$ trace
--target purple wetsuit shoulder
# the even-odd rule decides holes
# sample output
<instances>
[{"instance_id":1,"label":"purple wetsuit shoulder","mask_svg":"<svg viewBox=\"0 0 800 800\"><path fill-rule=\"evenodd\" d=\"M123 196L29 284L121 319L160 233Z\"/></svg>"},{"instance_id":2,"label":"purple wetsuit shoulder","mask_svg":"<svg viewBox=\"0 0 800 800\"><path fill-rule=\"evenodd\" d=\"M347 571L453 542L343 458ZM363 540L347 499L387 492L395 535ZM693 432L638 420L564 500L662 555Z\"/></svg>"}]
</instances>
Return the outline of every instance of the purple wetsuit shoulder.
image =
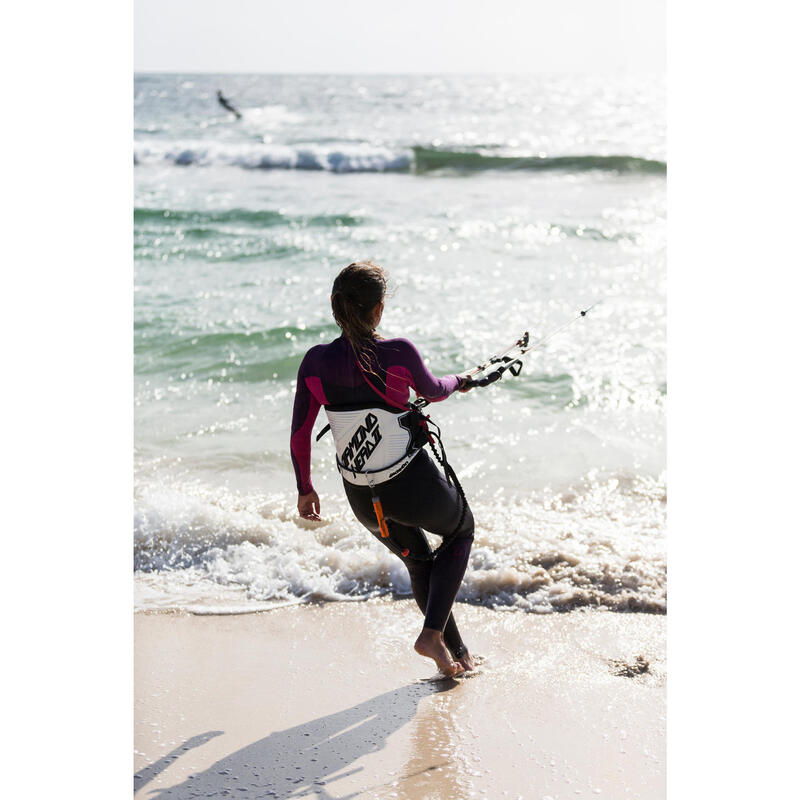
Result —
<instances>
[{"instance_id":1,"label":"purple wetsuit shoulder","mask_svg":"<svg viewBox=\"0 0 800 800\"><path fill-rule=\"evenodd\" d=\"M412 342L404 338L378 341L381 366L387 371L386 382L387 395L393 402L408 403L411 388L419 396L433 402L443 400L455 391L459 382L454 374L440 378L434 376L426 366L421 355Z\"/></svg>"},{"instance_id":2,"label":"purple wetsuit shoulder","mask_svg":"<svg viewBox=\"0 0 800 800\"><path fill-rule=\"evenodd\" d=\"M299 492L306 495L313 490L310 475L311 431L321 406L363 403L381 399L365 380L348 341L343 335L329 344L315 346L307 352L300 366L298 373L291 432L290 449ZM455 374L439 378L428 370L418 350L407 338L375 340L379 369L385 376L385 392L392 405L404 405L410 400L410 390L430 401L440 401L452 394L459 384ZM379 390L384 391L380 381L369 380Z\"/></svg>"}]
</instances>

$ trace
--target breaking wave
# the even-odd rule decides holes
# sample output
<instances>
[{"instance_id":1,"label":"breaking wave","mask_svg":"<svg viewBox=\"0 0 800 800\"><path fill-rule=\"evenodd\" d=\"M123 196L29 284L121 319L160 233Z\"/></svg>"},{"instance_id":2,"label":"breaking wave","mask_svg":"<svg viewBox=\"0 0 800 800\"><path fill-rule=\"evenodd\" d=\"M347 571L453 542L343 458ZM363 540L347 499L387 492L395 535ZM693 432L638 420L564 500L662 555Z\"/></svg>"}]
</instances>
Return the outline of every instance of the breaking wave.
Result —
<instances>
[{"instance_id":1,"label":"breaking wave","mask_svg":"<svg viewBox=\"0 0 800 800\"><path fill-rule=\"evenodd\" d=\"M600 171L629 174L664 175L668 167L664 161L623 154L609 155L534 155L496 154L482 150L449 150L419 146L398 150L355 145L332 148L311 145L304 147L261 145L232 145L202 142L153 143L137 147L134 153L134 163L138 165L166 162L176 166L232 166L250 169L270 169L324 171L335 173L403 172L423 174L439 171L466 173L494 170L515 171L560 171L577 172Z\"/></svg>"},{"instance_id":2,"label":"breaking wave","mask_svg":"<svg viewBox=\"0 0 800 800\"><path fill-rule=\"evenodd\" d=\"M134 150L134 163L138 165L152 163L170 163L176 166L233 166L248 169L271 169L325 171L337 173L385 172L390 171L409 171L413 154L409 151L394 152L383 148L354 146L335 148L315 146L242 145L201 142L149 143Z\"/></svg>"},{"instance_id":3,"label":"breaking wave","mask_svg":"<svg viewBox=\"0 0 800 800\"><path fill-rule=\"evenodd\" d=\"M584 155L534 156L498 155L477 151L453 151L414 147L414 165L417 172L426 172L445 169L463 172L495 170L531 170L535 171L558 170L574 172L582 172L598 170L629 173L664 174L666 170L666 162L627 155Z\"/></svg>"}]
</instances>

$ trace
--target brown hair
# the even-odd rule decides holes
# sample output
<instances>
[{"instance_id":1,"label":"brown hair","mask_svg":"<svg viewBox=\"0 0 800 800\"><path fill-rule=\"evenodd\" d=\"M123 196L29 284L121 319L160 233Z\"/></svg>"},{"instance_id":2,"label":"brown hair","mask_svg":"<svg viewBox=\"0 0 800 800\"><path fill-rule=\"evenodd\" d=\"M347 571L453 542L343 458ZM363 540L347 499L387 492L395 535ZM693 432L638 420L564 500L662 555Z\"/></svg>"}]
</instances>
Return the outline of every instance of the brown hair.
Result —
<instances>
[{"instance_id":1,"label":"brown hair","mask_svg":"<svg viewBox=\"0 0 800 800\"><path fill-rule=\"evenodd\" d=\"M351 345L357 360L362 369L374 374L374 341L378 336L372 323L371 314L376 305L385 299L387 282L384 270L378 265L370 261L351 263L340 272L333 283L331 302L334 319Z\"/></svg>"}]
</instances>

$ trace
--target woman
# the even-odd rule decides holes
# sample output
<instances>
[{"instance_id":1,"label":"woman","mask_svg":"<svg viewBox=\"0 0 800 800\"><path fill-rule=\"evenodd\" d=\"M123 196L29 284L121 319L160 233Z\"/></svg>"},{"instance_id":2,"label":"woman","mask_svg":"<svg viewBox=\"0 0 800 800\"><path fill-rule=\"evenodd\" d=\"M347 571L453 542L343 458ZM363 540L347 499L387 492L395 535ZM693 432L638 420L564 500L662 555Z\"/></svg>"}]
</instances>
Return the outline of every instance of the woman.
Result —
<instances>
[{"instance_id":1,"label":"woman","mask_svg":"<svg viewBox=\"0 0 800 800\"><path fill-rule=\"evenodd\" d=\"M320 503L310 478L311 432L320 407L324 406L330 422L347 499L357 519L406 564L415 601L425 615L424 626L413 648L420 654L433 659L442 673L454 677L475 666L460 636L451 609L465 571L473 538L473 517L464 500L421 447L427 435L419 417L408 409L410 390L431 401L443 400L456 390L468 391L461 376L435 377L428 371L415 347L406 339L383 339L375 332L384 310L386 279L382 268L371 262L358 262L343 269L334 282L331 299L333 315L343 334L331 343L313 347L306 353L298 372L290 448L297 481L299 514L306 519L319 519ZM444 540L433 555L422 528Z\"/></svg>"}]
</instances>

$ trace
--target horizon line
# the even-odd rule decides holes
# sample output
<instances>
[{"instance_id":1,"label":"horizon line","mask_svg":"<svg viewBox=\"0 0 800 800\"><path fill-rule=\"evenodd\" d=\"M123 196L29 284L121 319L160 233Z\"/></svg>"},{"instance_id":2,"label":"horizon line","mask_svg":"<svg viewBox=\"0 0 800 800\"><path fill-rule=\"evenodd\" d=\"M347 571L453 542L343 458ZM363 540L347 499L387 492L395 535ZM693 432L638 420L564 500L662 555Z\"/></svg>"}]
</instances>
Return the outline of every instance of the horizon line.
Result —
<instances>
[{"instance_id":1,"label":"horizon line","mask_svg":"<svg viewBox=\"0 0 800 800\"><path fill-rule=\"evenodd\" d=\"M236 75L267 75L271 76L286 75L329 76L335 75L344 76L369 76L382 77L440 75L482 76L487 75L517 75L521 76L538 75L603 75L611 73L666 75L667 69L631 69L627 67L581 71L559 70L515 71L488 71L476 72L447 70L441 71L369 72L334 71L290 71L226 70L189 69L185 70L171 69L133 69L133 75L149 74Z\"/></svg>"}]
</instances>

